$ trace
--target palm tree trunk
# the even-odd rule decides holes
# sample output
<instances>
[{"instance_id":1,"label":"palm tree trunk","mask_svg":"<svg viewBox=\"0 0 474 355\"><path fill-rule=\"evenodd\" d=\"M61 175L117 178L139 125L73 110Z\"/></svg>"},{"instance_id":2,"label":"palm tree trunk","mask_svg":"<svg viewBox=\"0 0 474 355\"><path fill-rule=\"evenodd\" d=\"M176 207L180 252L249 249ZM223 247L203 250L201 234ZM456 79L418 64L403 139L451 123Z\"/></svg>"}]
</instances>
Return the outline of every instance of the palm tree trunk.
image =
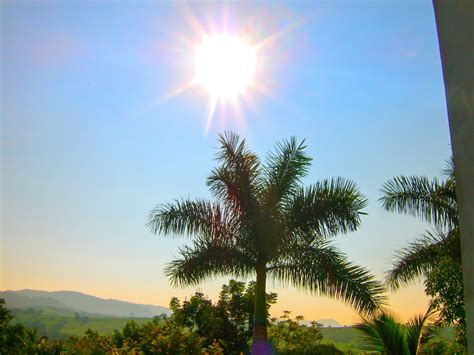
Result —
<instances>
[{"instance_id":1,"label":"palm tree trunk","mask_svg":"<svg viewBox=\"0 0 474 355\"><path fill-rule=\"evenodd\" d=\"M253 335L252 354L271 354L272 352L267 340L267 319L266 296L266 269L264 265L257 268L257 271L255 304L254 323Z\"/></svg>"}]
</instances>

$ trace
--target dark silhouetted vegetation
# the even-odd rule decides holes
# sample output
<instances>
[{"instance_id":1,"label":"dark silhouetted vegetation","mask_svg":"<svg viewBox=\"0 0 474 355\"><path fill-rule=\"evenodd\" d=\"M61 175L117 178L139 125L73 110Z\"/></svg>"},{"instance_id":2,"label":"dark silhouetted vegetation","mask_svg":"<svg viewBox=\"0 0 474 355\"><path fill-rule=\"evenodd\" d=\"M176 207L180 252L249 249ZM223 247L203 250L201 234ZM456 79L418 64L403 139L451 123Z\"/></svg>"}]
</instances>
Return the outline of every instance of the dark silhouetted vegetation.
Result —
<instances>
[{"instance_id":1,"label":"dark silhouetted vegetation","mask_svg":"<svg viewBox=\"0 0 474 355\"><path fill-rule=\"evenodd\" d=\"M11 324L13 317L12 313L4 307L5 303L4 299L0 299L0 354L17 354L34 352L36 346L37 340L36 330L27 328L19 324Z\"/></svg>"},{"instance_id":2,"label":"dark silhouetted vegetation","mask_svg":"<svg viewBox=\"0 0 474 355\"><path fill-rule=\"evenodd\" d=\"M167 354L229 354L242 352L243 341L229 341L226 337L236 331L241 333L247 341L247 350L251 342L251 334L244 320L251 312L242 317L235 318L236 312L245 308L245 304L249 305L247 301L241 302L250 288L239 282L231 281L228 285L224 285L219 301L213 304L205 297L198 293L196 299L181 302L173 298L172 303L180 302L180 309L186 308L186 315L183 320L183 313L176 317L159 316L140 324L134 321L129 321L118 330L101 333L96 330L89 329L79 334L62 339L51 340L48 333L40 337L35 329L30 329L18 324L12 324L12 313L4 307L4 303L0 303L1 326L0 333L0 354L134 354L152 354L156 353ZM281 354L339 354L343 352L358 353L367 349L367 342L363 342L356 329L351 327L337 328L320 328L316 322L307 322L300 316L293 319L286 313L279 319L272 319L269 325L269 339L275 352ZM429 349L429 354L442 354L461 350L460 346L451 342L452 336L450 329L442 329L433 340L424 345L422 349ZM215 329L214 324L207 324L206 319L233 328L231 332L217 331L213 334L206 334L206 330ZM199 309L207 313L210 309L211 317L193 314L192 309ZM182 307L186 303L205 305L202 307ZM199 324L190 325L189 321L197 319ZM109 324L109 318L96 318L105 322ZM233 327L238 324L244 325L240 330ZM272 294L271 299L275 300L276 295ZM74 316L69 318L76 323ZM230 293L230 289L239 291ZM229 302L231 294L234 300ZM225 305L219 305L224 299ZM225 311L216 311L223 307ZM223 338L214 339L216 335ZM188 325L182 325L183 321ZM250 304L254 304L252 299Z\"/></svg>"},{"instance_id":3,"label":"dark silhouetted vegetation","mask_svg":"<svg viewBox=\"0 0 474 355\"><path fill-rule=\"evenodd\" d=\"M204 343L205 346L209 346L213 343L217 343L224 349L226 353L234 353L247 352L250 340L252 336L255 301L255 283L251 281L246 288L245 283L232 280L228 284L223 286L217 303L213 304L211 300L201 293L197 292L188 300L181 302L176 298L173 298L170 303L170 307L173 312L172 319L178 325L186 328L207 339ZM277 296L274 292L266 295L267 312L271 304L276 302Z\"/></svg>"},{"instance_id":4,"label":"dark silhouetted vegetation","mask_svg":"<svg viewBox=\"0 0 474 355\"><path fill-rule=\"evenodd\" d=\"M387 284L395 290L416 280L420 277L424 277L425 293L432 298L432 303L439 311L438 325L449 326L453 324L457 326L456 336L459 343L467 346L463 282L459 222L456 195L456 186L454 176L454 163L452 158L444 171L445 180L434 179L430 181L425 177L413 176L409 177L401 176L388 181L382 188L383 195L380 199L385 209L415 216L433 224L435 230L427 232L398 253L396 262L392 269L387 275Z\"/></svg>"}]
</instances>

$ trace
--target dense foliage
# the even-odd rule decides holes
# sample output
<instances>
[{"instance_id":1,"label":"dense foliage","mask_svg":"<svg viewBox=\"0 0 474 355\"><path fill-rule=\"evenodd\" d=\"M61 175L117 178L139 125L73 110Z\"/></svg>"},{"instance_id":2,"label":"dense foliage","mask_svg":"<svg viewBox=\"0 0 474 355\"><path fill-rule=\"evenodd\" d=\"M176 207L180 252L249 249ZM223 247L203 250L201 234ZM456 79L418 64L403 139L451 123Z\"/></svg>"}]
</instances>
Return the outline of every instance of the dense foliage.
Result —
<instances>
[{"instance_id":1,"label":"dense foliage","mask_svg":"<svg viewBox=\"0 0 474 355\"><path fill-rule=\"evenodd\" d=\"M428 276L425 281L425 291L432 299L432 304L440 310L437 325L457 325L456 336L456 341L466 347L467 343L465 314L464 289L460 245L460 237L458 235L452 238L453 245L439 252L438 257L435 264L431 266ZM451 233L459 233L459 229Z\"/></svg>"},{"instance_id":2,"label":"dense foliage","mask_svg":"<svg viewBox=\"0 0 474 355\"><path fill-rule=\"evenodd\" d=\"M423 354L436 355L455 354L464 355L466 352L465 347L457 342L449 342L441 340L435 340L437 341L432 341L423 346Z\"/></svg>"},{"instance_id":3,"label":"dense foliage","mask_svg":"<svg viewBox=\"0 0 474 355\"><path fill-rule=\"evenodd\" d=\"M98 354L137 353L146 353L151 354L155 353L176 354L181 354L185 353L194 354L201 354L203 339L196 335L176 325L172 322L168 320L153 319L153 320L141 326L132 321L128 322L124 328L120 331L114 331L114 335L99 335L96 331L88 330L83 337L72 337L65 341L60 340L49 343L45 341L41 342L38 348L45 353L75 353Z\"/></svg>"},{"instance_id":4,"label":"dense foliage","mask_svg":"<svg viewBox=\"0 0 474 355\"><path fill-rule=\"evenodd\" d=\"M215 275L232 275L238 277L256 277L256 288L253 342L261 344L267 344L267 324L265 295L267 277L316 293L340 299L361 312L368 313L378 310L383 302L383 287L365 268L352 264L343 253L333 246L331 237L358 229L367 200L361 193L354 182L341 178L325 180L306 187L302 186L302 179L307 175L312 159L306 154L304 141L298 142L295 138L278 143L262 165L258 156L234 133L219 136L220 147L217 157L219 164L211 173L206 182L214 197L214 201L185 199L157 206L150 214L148 226L152 232L170 236L187 235L193 238L192 245L183 247L180 251L180 257L169 264L166 271L173 284L194 285Z\"/></svg>"},{"instance_id":5,"label":"dense foliage","mask_svg":"<svg viewBox=\"0 0 474 355\"><path fill-rule=\"evenodd\" d=\"M171 319L164 319L156 318L141 326L130 320L121 331L114 331L114 335L100 335L95 331L89 329L82 338L74 336L66 340L57 340L49 343L46 337L38 337L35 329L29 329L17 324L11 324L12 316L11 312L4 307L4 300L0 300L0 354L10 355L23 354L64 354L68 353L79 354L101 354L138 353L193 354L201 354L207 351L204 345L205 339L194 333L178 325Z\"/></svg>"},{"instance_id":6,"label":"dense foliage","mask_svg":"<svg viewBox=\"0 0 474 355\"><path fill-rule=\"evenodd\" d=\"M19 324L13 325L11 322L13 318L12 314L9 310L5 308L5 300L0 298L0 354L18 354L26 352L31 352L35 349L37 340L36 331L25 327Z\"/></svg>"},{"instance_id":7,"label":"dense foliage","mask_svg":"<svg viewBox=\"0 0 474 355\"><path fill-rule=\"evenodd\" d=\"M412 176L408 177L403 176L392 179L383 186L381 202L386 210L417 216L434 225L434 232L428 231L404 249L399 252L394 266L387 276L387 284L393 289L397 289L403 285L411 283L421 276L425 278L425 291L432 299L432 303L439 311L438 325L457 325L457 338L460 344L467 345L465 315L459 222L456 195L456 186L454 176L454 163L451 158L444 172L445 180L434 179L430 181L425 177Z\"/></svg>"},{"instance_id":8,"label":"dense foliage","mask_svg":"<svg viewBox=\"0 0 474 355\"><path fill-rule=\"evenodd\" d=\"M170 302L174 312L171 317L157 317L141 326L131 320L120 330L115 330L112 335L101 335L89 328L82 337L73 336L66 340L57 340L49 343L46 337L38 338L35 330L27 329L20 325L11 325L12 314L1 303L0 312L2 317L0 354L63 354L67 353L96 354L112 354L133 353L154 354L158 353L171 354L235 354L248 353L251 340L255 285L251 283L246 287L244 283L231 280L228 285L223 285L219 300L216 304L199 292L181 303L176 297ZM285 312L281 320L273 319L270 325L270 338L275 351L281 354L342 354L331 344L321 344L322 336L319 330L319 324L313 322L308 325L300 324L304 317L299 316L294 320L289 317L289 312ZM276 302L276 294L267 294L267 307Z\"/></svg>"},{"instance_id":9,"label":"dense foliage","mask_svg":"<svg viewBox=\"0 0 474 355\"><path fill-rule=\"evenodd\" d=\"M0 326L0 354L7 354L148 354L158 353L165 354L220 354L238 352L238 344L219 339L214 339L203 333L203 329L213 329L212 325L204 324L202 329L198 331L197 327L182 326L175 317L158 317L143 324L130 321L124 326L108 335L101 335L96 331L89 329L81 336L72 336L67 339L51 341L46 337L38 337L36 331L22 326L11 324L12 314L0 303L0 310L1 319ZM272 319L269 325L269 338L275 353L284 354L343 354L333 344L327 343L326 337L334 340L338 346L344 346L345 350L354 349L362 349L363 344L358 339L353 328L320 328L316 322L305 322L300 315L292 320L288 311L279 319ZM427 343L423 348L428 354L440 354L461 352L461 348L452 343L447 341L450 337L449 332L445 335ZM243 309L237 300L232 307L225 306L225 320L220 319L223 313L218 313L216 321L220 323L228 321L231 314L230 309L237 311ZM223 286L225 297L221 296L219 302L210 305L215 309L222 299L229 299L226 289L229 285L241 287L242 283L232 282L228 285ZM206 298L199 295L198 299L202 299L207 308L210 308ZM238 292L235 301L248 292ZM182 309L184 303L190 301L185 301L179 304ZM323 340L321 333L328 334ZM227 344L227 351L222 345ZM251 343L248 339L247 346Z\"/></svg>"},{"instance_id":10,"label":"dense foliage","mask_svg":"<svg viewBox=\"0 0 474 355\"><path fill-rule=\"evenodd\" d=\"M332 344L320 344L323 337L319 329L321 325L314 321L307 324L303 324L304 316L297 316L293 320L290 315L291 311L285 311L280 319L273 318L269 328L269 339L275 352L279 354L344 354Z\"/></svg>"},{"instance_id":11,"label":"dense foliage","mask_svg":"<svg viewBox=\"0 0 474 355\"><path fill-rule=\"evenodd\" d=\"M232 280L228 284L223 286L217 303L213 304L211 300L201 293L197 292L188 300L181 302L176 298L171 298L170 307L173 312L172 320L178 325L186 328L200 336L206 339L203 345L210 346L213 342L217 343L224 349L226 353L234 353L247 352L252 335L255 301L255 282L250 282L246 288L245 283ZM266 295L267 313L270 305L276 302L277 296L274 292Z\"/></svg>"}]
</instances>

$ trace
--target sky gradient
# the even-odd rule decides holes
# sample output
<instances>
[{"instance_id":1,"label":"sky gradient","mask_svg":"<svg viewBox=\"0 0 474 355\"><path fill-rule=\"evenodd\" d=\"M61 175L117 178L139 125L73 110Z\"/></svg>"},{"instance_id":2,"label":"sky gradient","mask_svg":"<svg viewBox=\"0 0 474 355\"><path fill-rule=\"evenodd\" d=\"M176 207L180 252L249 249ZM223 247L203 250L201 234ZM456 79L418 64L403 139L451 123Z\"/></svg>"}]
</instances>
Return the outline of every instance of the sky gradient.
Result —
<instances>
[{"instance_id":1,"label":"sky gradient","mask_svg":"<svg viewBox=\"0 0 474 355\"><path fill-rule=\"evenodd\" d=\"M76 290L97 296L166 306L172 296L189 297L197 288L174 289L163 274L163 269L186 240L154 236L144 227L148 213L155 205L181 197L210 197L204 181L214 166L218 132L231 129L247 139L251 148L263 157L278 140L292 136L306 138L313 165L304 183L311 183L324 178L341 176L354 180L370 201L358 232L336 237L334 241L356 263L366 266L381 278L395 253L429 226L411 217L386 213L377 201L380 188L387 179L400 174L438 176L451 153L443 85L433 9L430 1L303 3L218 4L133 2L8 2L1 2L1 278L0 289ZM260 53L257 80L266 90L250 90L235 109L231 104L218 105L209 132L205 134L208 95L197 87L170 95L193 76L192 47L201 37L196 23L206 32L227 30L237 34L246 33L256 41L272 38ZM268 282L268 288L280 295L271 312L275 317L287 309L311 319L333 318L346 325L359 320L356 314L340 302L312 295ZM403 318L425 310L427 300L419 284L391 295L391 308ZM199 289L214 298L225 278L203 283Z\"/></svg>"}]
</instances>

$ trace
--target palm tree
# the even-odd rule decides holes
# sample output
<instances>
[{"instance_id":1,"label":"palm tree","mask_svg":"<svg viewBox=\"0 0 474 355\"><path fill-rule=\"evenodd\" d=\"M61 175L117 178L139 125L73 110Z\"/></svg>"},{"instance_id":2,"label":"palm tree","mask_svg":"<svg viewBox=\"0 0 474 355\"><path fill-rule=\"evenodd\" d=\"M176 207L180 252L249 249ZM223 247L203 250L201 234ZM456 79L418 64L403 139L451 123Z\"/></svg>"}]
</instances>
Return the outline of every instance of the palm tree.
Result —
<instances>
[{"instance_id":1,"label":"palm tree","mask_svg":"<svg viewBox=\"0 0 474 355\"><path fill-rule=\"evenodd\" d=\"M306 154L304 141L298 143L295 138L277 144L274 152L269 154L265 164L261 164L259 159L236 134L228 133L219 137L220 147L217 157L219 166L213 170L207 180L207 184L216 201L182 199L168 204L158 205L150 214L147 226L155 233L167 235L187 235L193 237L192 246L185 246L180 249L180 258L170 262L165 271L173 284L186 286L196 284L215 275L230 275L241 278L245 278L256 275L256 289L253 340L253 347L265 346L267 339L267 315L265 298L267 277L316 293L340 299L362 312L373 312L381 306L383 286L372 277L367 270L348 261L345 255L332 246L328 238L337 234L353 231L359 227L362 210L366 205L366 200L353 182L340 178L322 181L305 188L301 184L301 179L307 175L311 160Z\"/></svg>"},{"instance_id":2,"label":"palm tree","mask_svg":"<svg viewBox=\"0 0 474 355\"><path fill-rule=\"evenodd\" d=\"M459 239L459 226L454 174L454 165L452 157L443 173L448 178L444 181L440 181L436 178L431 181L424 177L412 176L408 177L402 176L393 178L384 184L382 188L382 196L379 200L387 211L396 212L415 216L434 224L435 232L427 231L407 247L399 252L394 267L387 274L386 283L393 289L397 289L401 286L411 283L421 276L428 277L431 269L435 266L441 257L448 253L452 260L461 262L458 251Z\"/></svg>"},{"instance_id":3,"label":"palm tree","mask_svg":"<svg viewBox=\"0 0 474 355\"><path fill-rule=\"evenodd\" d=\"M454 163L452 157L448 162L447 167L444 171L445 180L434 179L430 181L428 178L415 176L407 177L403 176L394 178L384 184L380 200L387 211L397 212L418 217L434 226L434 231L427 231L418 238L407 247L398 252L393 268L387 273L386 280L387 285L393 290L397 290L402 286L412 283L421 277L425 277L425 289L428 295L434 296L433 302L440 310L440 320L446 324L457 321L462 327L464 323L464 302L462 284L462 268L460 242L460 235L456 194L456 186L454 176ZM448 276L446 270L450 270Z\"/></svg>"},{"instance_id":4,"label":"palm tree","mask_svg":"<svg viewBox=\"0 0 474 355\"><path fill-rule=\"evenodd\" d=\"M420 354L423 346L433 337L435 333L433 329L428 327L436 310L430 305L427 312L416 316L412 318L404 325L398 322L394 316L386 312L381 312L368 318L362 318L362 322L356 325L355 328L364 334L363 338L368 345L369 350L377 351L383 354L400 355L413 355Z\"/></svg>"}]
</instances>

